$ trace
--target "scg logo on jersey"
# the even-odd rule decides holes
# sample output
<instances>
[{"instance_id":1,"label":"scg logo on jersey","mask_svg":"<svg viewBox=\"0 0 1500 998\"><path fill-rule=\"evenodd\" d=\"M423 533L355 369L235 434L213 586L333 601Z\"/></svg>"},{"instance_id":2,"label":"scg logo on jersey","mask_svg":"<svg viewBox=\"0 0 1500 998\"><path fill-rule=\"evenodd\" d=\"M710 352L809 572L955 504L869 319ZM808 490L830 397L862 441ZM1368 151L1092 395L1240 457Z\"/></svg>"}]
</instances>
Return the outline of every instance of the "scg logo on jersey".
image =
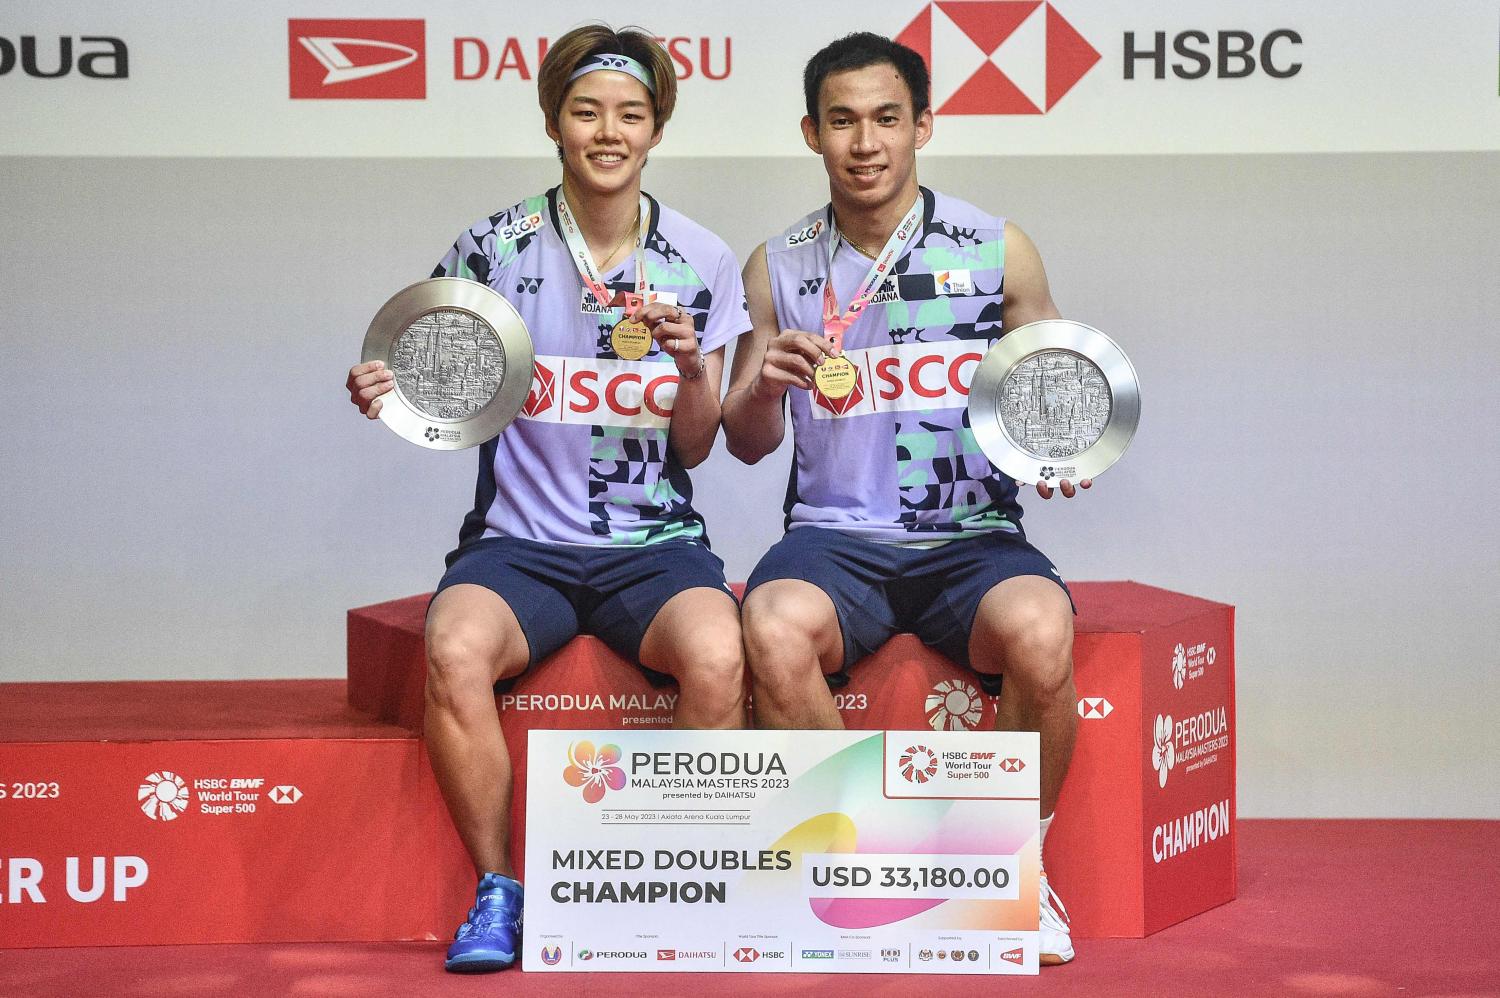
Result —
<instances>
[{"instance_id":1,"label":"scg logo on jersey","mask_svg":"<svg viewBox=\"0 0 1500 998\"><path fill-rule=\"evenodd\" d=\"M931 343L914 343L845 351L845 355L865 376L865 384L874 388L840 413L819 405L812 407L812 416L819 419L842 418L885 411L904 411L959 408L967 405L969 385L988 345L985 341L954 340Z\"/></svg>"},{"instance_id":2,"label":"scg logo on jersey","mask_svg":"<svg viewBox=\"0 0 1500 998\"><path fill-rule=\"evenodd\" d=\"M820 234L824 226L824 221L820 218L802 229L786 237L786 247L791 248L812 241Z\"/></svg>"},{"instance_id":3,"label":"scg logo on jersey","mask_svg":"<svg viewBox=\"0 0 1500 998\"><path fill-rule=\"evenodd\" d=\"M502 242L509 242L540 228L543 218L542 213L535 212L501 228L497 233L497 238Z\"/></svg>"},{"instance_id":4,"label":"scg logo on jersey","mask_svg":"<svg viewBox=\"0 0 1500 998\"><path fill-rule=\"evenodd\" d=\"M535 359L532 387L522 416L535 420L586 425L666 428L670 423L679 379L674 366L604 359L542 356Z\"/></svg>"},{"instance_id":5,"label":"scg logo on jersey","mask_svg":"<svg viewBox=\"0 0 1500 998\"><path fill-rule=\"evenodd\" d=\"M288 21L290 94L291 99L424 99L426 95L425 20L314 19L292 19Z\"/></svg>"}]
</instances>

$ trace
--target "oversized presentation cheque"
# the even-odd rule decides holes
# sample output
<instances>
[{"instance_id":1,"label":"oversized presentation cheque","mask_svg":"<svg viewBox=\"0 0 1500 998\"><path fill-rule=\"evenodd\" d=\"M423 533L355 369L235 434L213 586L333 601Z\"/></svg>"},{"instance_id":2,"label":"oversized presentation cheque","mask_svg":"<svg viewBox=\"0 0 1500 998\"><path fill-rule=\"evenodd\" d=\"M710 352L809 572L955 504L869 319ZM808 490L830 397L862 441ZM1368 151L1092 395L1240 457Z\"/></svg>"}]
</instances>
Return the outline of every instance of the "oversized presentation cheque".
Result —
<instances>
[{"instance_id":1,"label":"oversized presentation cheque","mask_svg":"<svg viewBox=\"0 0 1500 998\"><path fill-rule=\"evenodd\" d=\"M528 971L623 971L1033 974L1037 972L1039 742L1036 733L901 731L534 731L529 732L524 967Z\"/></svg>"}]
</instances>

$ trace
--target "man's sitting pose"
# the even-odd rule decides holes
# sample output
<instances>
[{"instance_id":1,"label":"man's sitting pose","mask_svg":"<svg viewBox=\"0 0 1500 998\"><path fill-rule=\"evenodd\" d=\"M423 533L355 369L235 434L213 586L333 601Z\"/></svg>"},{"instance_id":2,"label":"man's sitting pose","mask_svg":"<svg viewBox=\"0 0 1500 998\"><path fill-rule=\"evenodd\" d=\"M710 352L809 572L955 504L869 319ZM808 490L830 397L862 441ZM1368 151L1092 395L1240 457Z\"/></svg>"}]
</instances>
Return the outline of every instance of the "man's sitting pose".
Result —
<instances>
[{"instance_id":1,"label":"man's sitting pose","mask_svg":"<svg viewBox=\"0 0 1500 998\"><path fill-rule=\"evenodd\" d=\"M757 721L765 728L837 728L842 724L827 685L904 629L977 673L992 692L1006 679L997 717L1000 729L1040 731L1042 843L1068 766L1077 720L1072 672L1073 606L1058 572L1024 537L1016 483L996 472L976 445L966 412L968 382L985 351L1008 329L1058 315L1034 244L1015 225L951 197L918 186L914 156L932 134L928 71L919 54L886 38L864 32L839 39L815 55L806 67L804 138L825 164L832 200L756 250L744 270L754 333L736 354L722 416L730 452L751 464L779 447L785 431L784 408L790 405L796 452L786 499L787 534L763 558L749 579L743 623ZM1041 874L1041 963L1066 963L1073 955L1066 915ZM1063 496L1074 496L1074 484L1060 482Z\"/></svg>"}]
</instances>

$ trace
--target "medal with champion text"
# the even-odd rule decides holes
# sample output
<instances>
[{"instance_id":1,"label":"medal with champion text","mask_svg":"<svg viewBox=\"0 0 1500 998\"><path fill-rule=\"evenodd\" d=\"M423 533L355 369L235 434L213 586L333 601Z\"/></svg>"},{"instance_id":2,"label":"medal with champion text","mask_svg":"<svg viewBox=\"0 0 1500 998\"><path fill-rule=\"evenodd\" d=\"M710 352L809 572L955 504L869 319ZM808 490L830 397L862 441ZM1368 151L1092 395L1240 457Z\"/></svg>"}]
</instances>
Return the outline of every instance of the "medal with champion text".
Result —
<instances>
[{"instance_id":1,"label":"medal with champion text","mask_svg":"<svg viewBox=\"0 0 1500 998\"><path fill-rule=\"evenodd\" d=\"M622 294L614 293L605 285L563 192L559 188L557 200L557 212L564 239L583 283L602 307L623 307L626 312L614 326L611 333L611 346L617 356L624 360L637 361L649 354L653 340L650 329L643 322L631 318L628 314L649 301L666 300L668 296L651 293L647 282L644 247L650 229L651 211L649 198L641 194L638 211L638 232L633 256L635 263L635 291ZM675 304L675 299L665 303Z\"/></svg>"},{"instance_id":2,"label":"medal with champion text","mask_svg":"<svg viewBox=\"0 0 1500 998\"><path fill-rule=\"evenodd\" d=\"M827 275L823 289L823 328L825 337L835 349L841 349L843 334L864 311L920 229L925 210L925 197L919 193L917 199L879 252L847 309L841 313L833 284L833 259L841 238L858 252L864 253L846 237L842 237L830 210L830 228L828 244ZM857 378L857 370L848 358L841 355L823 359L816 367L814 378L818 390L829 399L842 399L853 392Z\"/></svg>"}]
</instances>

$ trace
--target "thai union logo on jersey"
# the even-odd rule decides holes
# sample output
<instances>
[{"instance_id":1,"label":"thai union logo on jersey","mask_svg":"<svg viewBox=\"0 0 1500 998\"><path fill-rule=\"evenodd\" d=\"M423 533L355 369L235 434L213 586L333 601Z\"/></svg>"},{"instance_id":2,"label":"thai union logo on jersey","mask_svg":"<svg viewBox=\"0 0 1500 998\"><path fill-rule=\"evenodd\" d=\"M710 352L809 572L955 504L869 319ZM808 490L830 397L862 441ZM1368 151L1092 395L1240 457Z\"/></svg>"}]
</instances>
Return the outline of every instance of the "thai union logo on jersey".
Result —
<instances>
[{"instance_id":1,"label":"thai union logo on jersey","mask_svg":"<svg viewBox=\"0 0 1500 998\"><path fill-rule=\"evenodd\" d=\"M522 417L545 422L624 427L666 427L670 424L679 379L674 365L573 357L538 356L534 362L532 386L522 413Z\"/></svg>"},{"instance_id":2,"label":"thai union logo on jersey","mask_svg":"<svg viewBox=\"0 0 1500 998\"><path fill-rule=\"evenodd\" d=\"M844 351L855 367L864 390L839 401L848 405L832 407L821 402L811 407L813 417L819 419L844 418L881 412L960 408L967 405L969 386L975 371L989 345L987 341L953 341L903 344Z\"/></svg>"},{"instance_id":3,"label":"thai union logo on jersey","mask_svg":"<svg viewBox=\"0 0 1500 998\"><path fill-rule=\"evenodd\" d=\"M425 20L293 19L288 21L290 94L291 99L424 99L426 95Z\"/></svg>"}]
</instances>

